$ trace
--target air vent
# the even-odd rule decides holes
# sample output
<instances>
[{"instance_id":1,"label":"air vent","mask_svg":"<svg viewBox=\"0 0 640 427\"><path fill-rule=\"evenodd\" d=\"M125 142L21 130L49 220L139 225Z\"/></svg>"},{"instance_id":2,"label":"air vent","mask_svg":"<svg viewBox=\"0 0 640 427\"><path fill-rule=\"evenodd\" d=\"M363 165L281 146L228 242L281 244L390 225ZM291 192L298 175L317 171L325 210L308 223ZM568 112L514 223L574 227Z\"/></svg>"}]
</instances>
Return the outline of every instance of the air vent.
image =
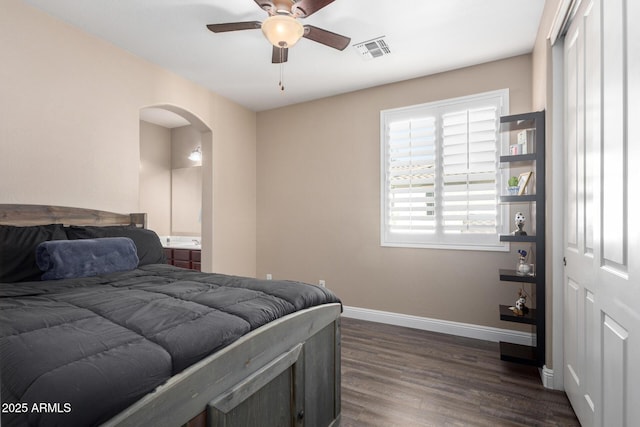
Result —
<instances>
[{"instance_id":1,"label":"air vent","mask_svg":"<svg viewBox=\"0 0 640 427\"><path fill-rule=\"evenodd\" d=\"M379 58L383 56L387 55L391 53L390 49L388 45L384 39L385 35L380 37L353 45L363 59L370 59Z\"/></svg>"}]
</instances>

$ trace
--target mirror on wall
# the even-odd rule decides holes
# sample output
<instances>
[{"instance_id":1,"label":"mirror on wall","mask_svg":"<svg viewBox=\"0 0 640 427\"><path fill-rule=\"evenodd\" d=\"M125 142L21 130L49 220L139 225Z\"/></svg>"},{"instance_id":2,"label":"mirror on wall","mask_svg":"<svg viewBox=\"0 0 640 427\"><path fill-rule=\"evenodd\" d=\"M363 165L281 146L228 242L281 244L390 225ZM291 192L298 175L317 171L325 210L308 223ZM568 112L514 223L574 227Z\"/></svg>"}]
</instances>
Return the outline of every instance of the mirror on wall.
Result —
<instances>
[{"instance_id":1,"label":"mirror on wall","mask_svg":"<svg viewBox=\"0 0 640 427\"><path fill-rule=\"evenodd\" d=\"M172 235L192 235L199 236L201 233L201 210L202 202L201 198L202 190L202 171L200 166L172 169L171 174L171 198L172 206L171 225Z\"/></svg>"}]
</instances>

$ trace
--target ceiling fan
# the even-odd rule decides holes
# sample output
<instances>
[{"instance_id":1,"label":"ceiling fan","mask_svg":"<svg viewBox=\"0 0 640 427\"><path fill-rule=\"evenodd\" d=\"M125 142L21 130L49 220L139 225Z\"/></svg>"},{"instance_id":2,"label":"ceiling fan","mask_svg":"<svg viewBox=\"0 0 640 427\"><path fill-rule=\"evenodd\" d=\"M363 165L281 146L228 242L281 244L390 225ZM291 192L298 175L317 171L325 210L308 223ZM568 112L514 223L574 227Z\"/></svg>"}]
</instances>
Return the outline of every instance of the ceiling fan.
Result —
<instances>
[{"instance_id":1,"label":"ceiling fan","mask_svg":"<svg viewBox=\"0 0 640 427\"><path fill-rule=\"evenodd\" d=\"M351 39L347 37L310 25L302 25L299 20L309 16L333 2L333 0L254 0L256 4L268 13L269 17L263 22L255 21L214 24L207 25L208 29L215 33L261 28L265 36L273 46L272 53L272 63L283 63L288 61L288 49L294 45L299 39L303 37L339 50L344 50L349 44Z\"/></svg>"}]
</instances>

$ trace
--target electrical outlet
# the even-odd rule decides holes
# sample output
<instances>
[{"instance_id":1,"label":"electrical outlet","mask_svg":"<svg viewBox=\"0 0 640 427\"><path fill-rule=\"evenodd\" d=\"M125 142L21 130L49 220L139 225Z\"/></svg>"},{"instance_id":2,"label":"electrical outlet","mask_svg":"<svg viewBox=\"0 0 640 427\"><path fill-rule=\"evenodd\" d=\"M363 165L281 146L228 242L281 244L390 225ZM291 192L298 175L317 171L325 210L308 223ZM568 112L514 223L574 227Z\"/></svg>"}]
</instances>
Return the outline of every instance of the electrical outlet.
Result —
<instances>
[{"instance_id":1,"label":"electrical outlet","mask_svg":"<svg viewBox=\"0 0 640 427\"><path fill-rule=\"evenodd\" d=\"M266 275L266 279L268 280L272 280L272 274L268 273Z\"/></svg>"},{"instance_id":2,"label":"electrical outlet","mask_svg":"<svg viewBox=\"0 0 640 427\"><path fill-rule=\"evenodd\" d=\"M319 280L319 284L321 287L325 287L326 285L326 284L325 280Z\"/></svg>"}]
</instances>

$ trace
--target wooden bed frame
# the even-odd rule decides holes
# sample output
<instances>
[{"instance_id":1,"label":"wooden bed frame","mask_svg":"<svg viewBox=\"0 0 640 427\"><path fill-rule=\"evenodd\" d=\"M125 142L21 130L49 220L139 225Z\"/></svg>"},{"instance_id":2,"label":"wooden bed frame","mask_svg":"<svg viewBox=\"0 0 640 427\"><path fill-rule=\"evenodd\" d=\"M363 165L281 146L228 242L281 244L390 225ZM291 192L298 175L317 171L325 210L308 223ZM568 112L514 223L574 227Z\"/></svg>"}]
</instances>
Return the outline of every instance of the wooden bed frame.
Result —
<instances>
[{"instance_id":1,"label":"wooden bed frame","mask_svg":"<svg viewBox=\"0 0 640 427\"><path fill-rule=\"evenodd\" d=\"M341 304L327 304L300 311L274 321L251 332L230 345L172 377L164 384L103 424L107 427L142 426L218 426L222 427L275 426L303 426L316 427L339 426L341 413L340 328ZM134 224L141 227L146 226L146 214L121 214L87 209L40 205L0 204L0 224L21 226L59 223L67 225L119 225Z\"/></svg>"}]
</instances>

